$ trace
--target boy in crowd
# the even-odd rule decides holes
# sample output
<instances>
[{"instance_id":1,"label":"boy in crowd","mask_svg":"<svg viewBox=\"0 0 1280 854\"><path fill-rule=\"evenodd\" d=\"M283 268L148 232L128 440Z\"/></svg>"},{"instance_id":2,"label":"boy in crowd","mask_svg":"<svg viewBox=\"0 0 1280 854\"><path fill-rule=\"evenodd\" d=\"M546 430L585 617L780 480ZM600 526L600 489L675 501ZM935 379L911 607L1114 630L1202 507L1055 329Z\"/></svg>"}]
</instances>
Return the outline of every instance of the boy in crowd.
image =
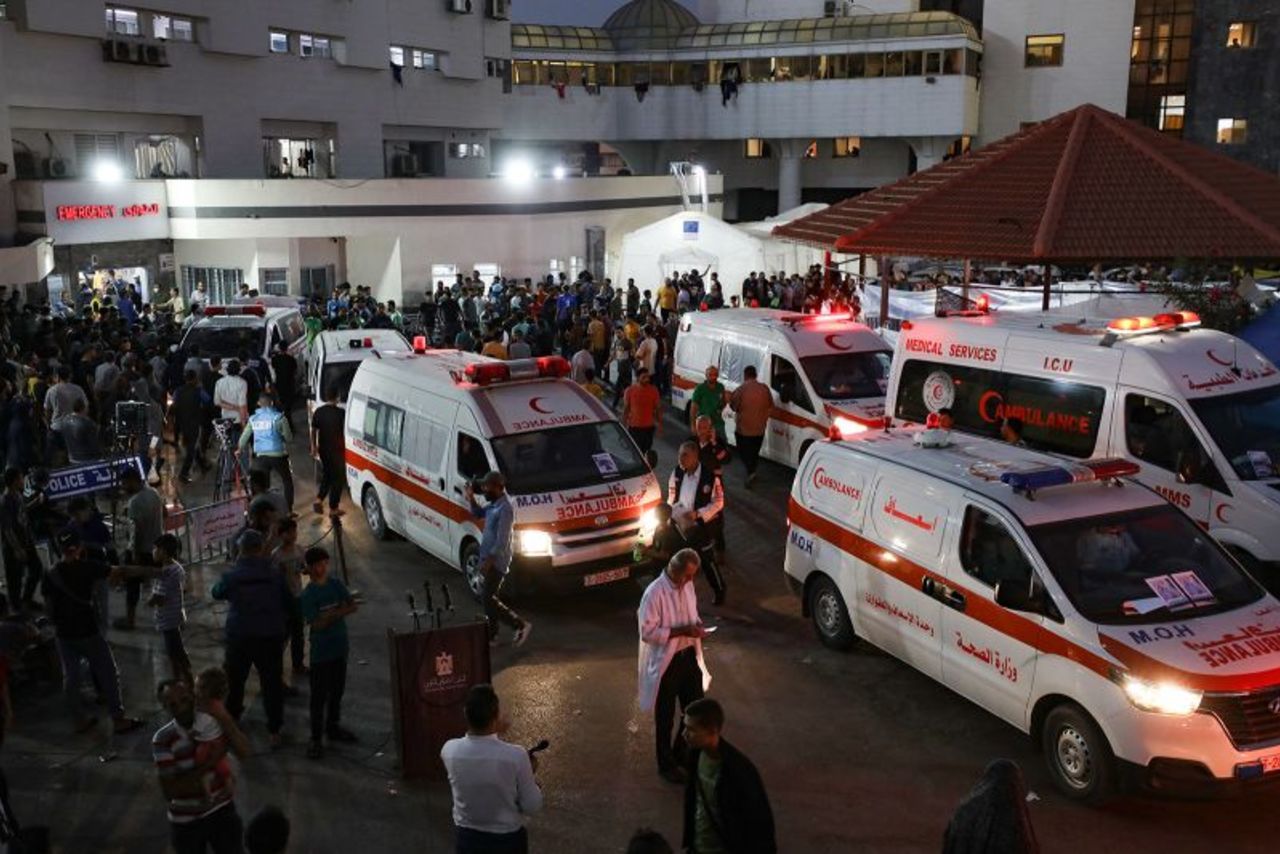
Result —
<instances>
[{"instance_id":1,"label":"boy in crowd","mask_svg":"<svg viewBox=\"0 0 1280 854\"><path fill-rule=\"evenodd\" d=\"M301 608L302 576L305 571L304 553L297 541L297 521L291 518L279 519L276 525L276 536L279 544L272 553L272 560L282 574L292 597L288 614L289 642L295 689L297 677L310 673L304 662L304 627Z\"/></svg>"},{"instance_id":2,"label":"boy in crowd","mask_svg":"<svg viewBox=\"0 0 1280 854\"><path fill-rule=\"evenodd\" d=\"M190 687L194 687L191 664L182 636L182 629L186 621L183 593L185 570L177 559L180 552L180 542L177 536L171 533L165 533L156 540L152 554L153 558L159 569L149 570L155 574L147 604L155 609L155 627L162 634L173 677L184 682Z\"/></svg>"},{"instance_id":3,"label":"boy in crowd","mask_svg":"<svg viewBox=\"0 0 1280 854\"><path fill-rule=\"evenodd\" d=\"M333 742L351 743L357 740L355 734L340 726L341 701L345 687L347 662L349 647L345 617L357 611L357 605L341 581L329 575L329 553L323 547L312 547L306 550L304 558L310 582L301 595L302 617L310 627L311 650L310 681L310 709L311 739L307 752L308 758L317 759L323 757L322 732Z\"/></svg>"}]
</instances>

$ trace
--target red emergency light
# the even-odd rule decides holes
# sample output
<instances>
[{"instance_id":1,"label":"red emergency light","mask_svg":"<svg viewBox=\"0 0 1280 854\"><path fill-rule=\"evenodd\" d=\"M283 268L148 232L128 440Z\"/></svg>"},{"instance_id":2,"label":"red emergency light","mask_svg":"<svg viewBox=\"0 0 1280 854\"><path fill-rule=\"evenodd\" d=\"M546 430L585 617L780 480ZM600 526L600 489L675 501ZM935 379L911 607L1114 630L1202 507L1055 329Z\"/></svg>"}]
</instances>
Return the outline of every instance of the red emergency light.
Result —
<instances>
[{"instance_id":1,"label":"red emergency light","mask_svg":"<svg viewBox=\"0 0 1280 854\"><path fill-rule=\"evenodd\" d=\"M1131 316L1133 317L1116 318L1109 322L1108 327L1114 331L1125 332L1138 332L1151 330L1158 327L1154 318L1145 316Z\"/></svg>"},{"instance_id":2,"label":"red emergency light","mask_svg":"<svg viewBox=\"0 0 1280 854\"><path fill-rule=\"evenodd\" d=\"M975 306L977 310L983 313L989 313L990 303L989 298L987 294L980 294L975 301Z\"/></svg>"},{"instance_id":3,"label":"red emergency light","mask_svg":"<svg viewBox=\"0 0 1280 854\"><path fill-rule=\"evenodd\" d=\"M427 336L419 335L413 338L412 345L414 352L420 354L424 353L428 350Z\"/></svg>"},{"instance_id":4,"label":"red emergency light","mask_svg":"<svg viewBox=\"0 0 1280 854\"><path fill-rule=\"evenodd\" d=\"M567 360L559 356L545 356L529 359L522 359L506 362L498 361L478 362L467 365L464 370L464 375L467 381L480 386L517 380L544 378L560 378L570 375L571 367Z\"/></svg>"},{"instance_id":5,"label":"red emergency light","mask_svg":"<svg viewBox=\"0 0 1280 854\"><path fill-rule=\"evenodd\" d=\"M1159 314L1154 317L1155 322L1158 326L1177 327L1188 327L1200 325L1200 318L1197 313L1188 311L1165 313Z\"/></svg>"},{"instance_id":6,"label":"red emergency light","mask_svg":"<svg viewBox=\"0 0 1280 854\"><path fill-rule=\"evenodd\" d=\"M1106 458L1076 463L1066 463L1027 470L1004 472L999 479L1017 491L1032 491L1043 488L1080 483L1085 483L1137 475L1141 468L1132 461L1119 458Z\"/></svg>"},{"instance_id":7,"label":"red emergency light","mask_svg":"<svg viewBox=\"0 0 1280 854\"><path fill-rule=\"evenodd\" d=\"M261 317L265 317L265 308L260 305L249 305L247 306L212 306L205 308L203 312L205 316L225 316L248 315Z\"/></svg>"},{"instance_id":8,"label":"red emergency light","mask_svg":"<svg viewBox=\"0 0 1280 854\"><path fill-rule=\"evenodd\" d=\"M1199 326L1201 322L1198 314L1190 311L1159 313L1153 317L1143 316L1136 316L1117 318L1109 322L1108 328L1117 332L1146 332Z\"/></svg>"},{"instance_id":9,"label":"red emergency light","mask_svg":"<svg viewBox=\"0 0 1280 854\"><path fill-rule=\"evenodd\" d=\"M368 337L361 339L358 338L348 339L348 348L353 349L372 348L373 344L373 339Z\"/></svg>"}]
</instances>

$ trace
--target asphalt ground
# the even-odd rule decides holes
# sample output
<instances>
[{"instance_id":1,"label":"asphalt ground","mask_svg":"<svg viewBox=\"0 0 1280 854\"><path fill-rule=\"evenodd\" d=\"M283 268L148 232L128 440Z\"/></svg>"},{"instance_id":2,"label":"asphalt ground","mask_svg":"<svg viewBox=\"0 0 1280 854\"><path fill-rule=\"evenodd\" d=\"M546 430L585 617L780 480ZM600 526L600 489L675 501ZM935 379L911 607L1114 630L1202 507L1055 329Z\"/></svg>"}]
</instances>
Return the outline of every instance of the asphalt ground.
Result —
<instances>
[{"instance_id":1,"label":"asphalt ground","mask_svg":"<svg viewBox=\"0 0 1280 854\"><path fill-rule=\"evenodd\" d=\"M781 852L923 852L939 850L948 818L992 758L1007 757L1021 764L1033 795L1029 808L1044 852L1118 849L1126 852L1275 851L1275 791L1219 800L1185 800L1130 794L1101 809L1077 806L1057 794L1028 738L930 679L866 644L841 654L819 645L782 575L785 508L792 470L765 463L754 489L748 492L737 460L726 473L729 600L713 609L705 581L697 581L704 618L723 626L705 645L714 696L724 704L728 720L725 736L755 761L770 793ZM636 711L637 606L646 578L589 590L539 594L512 604L536 625L527 646L494 649L495 683L512 726L507 738L526 745L550 739L538 776L547 798L543 811L528 823L534 852L618 852L637 826L653 826L674 842L680 837L681 791L656 776L650 718ZM293 821L292 852L443 852L451 850L450 796L446 784L402 781L397 773L386 630L411 628L404 591L420 589L424 579L451 583L461 620L479 611L463 593L462 577L405 541L374 542L357 508L346 500L345 542L352 583L365 603L349 621L352 651L343 719L361 742L333 747L320 762L306 759L307 695L286 701L286 745L271 752L253 675L243 724L258 752L241 767L238 807L245 818L266 803L281 805ZM56 685L21 686L14 694L16 721L0 756L21 821L52 826L55 851L140 853L167 851L168 826L149 754L150 734L166 720L152 689L168 670L160 638L143 620L137 632L111 632L129 712L148 719L147 728L115 740L107 736L107 723L89 734L73 735ZM191 567L189 646L196 668L220 662L222 611L206 595L220 568ZM327 520L310 514L310 461L295 451L301 543L333 543ZM682 432L671 421L658 444L665 476ZM210 493L207 479L187 488L188 506ZM123 595L113 597L113 615L123 609Z\"/></svg>"}]
</instances>

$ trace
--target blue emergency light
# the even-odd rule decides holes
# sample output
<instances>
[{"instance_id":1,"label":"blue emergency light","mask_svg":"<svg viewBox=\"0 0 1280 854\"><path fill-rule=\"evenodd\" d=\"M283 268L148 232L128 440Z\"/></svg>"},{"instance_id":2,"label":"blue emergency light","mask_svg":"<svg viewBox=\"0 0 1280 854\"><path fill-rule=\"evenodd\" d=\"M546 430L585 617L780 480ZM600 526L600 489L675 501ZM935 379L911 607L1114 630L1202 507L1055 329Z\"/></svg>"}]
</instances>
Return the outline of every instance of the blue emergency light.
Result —
<instances>
[{"instance_id":1,"label":"blue emergency light","mask_svg":"<svg viewBox=\"0 0 1280 854\"><path fill-rule=\"evenodd\" d=\"M1104 480L1117 477L1137 475L1140 466L1128 460L1116 458L1107 458L1072 464L1048 466L1022 471L1003 472L999 479L1016 491L1031 492L1040 489L1071 484Z\"/></svg>"}]
</instances>

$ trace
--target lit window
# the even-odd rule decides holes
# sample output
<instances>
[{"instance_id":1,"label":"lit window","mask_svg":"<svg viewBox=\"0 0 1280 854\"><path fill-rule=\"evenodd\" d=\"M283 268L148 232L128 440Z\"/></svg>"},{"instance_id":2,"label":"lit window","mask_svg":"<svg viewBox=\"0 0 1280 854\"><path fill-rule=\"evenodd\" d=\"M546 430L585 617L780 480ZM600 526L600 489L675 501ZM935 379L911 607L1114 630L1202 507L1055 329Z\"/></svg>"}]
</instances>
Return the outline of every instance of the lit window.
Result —
<instances>
[{"instance_id":1,"label":"lit window","mask_svg":"<svg viewBox=\"0 0 1280 854\"><path fill-rule=\"evenodd\" d=\"M1065 39L1062 34L1055 35L1031 35L1026 37L1025 60L1025 67L1047 67L1063 65L1064 43Z\"/></svg>"},{"instance_id":2,"label":"lit window","mask_svg":"<svg viewBox=\"0 0 1280 854\"><path fill-rule=\"evenodd\" d=\"M391 46L389 49L390 61L391 65L399 67L404 67L404 48L396 46Z\"/></svg>"},{"instance_id":3,"label":"lit window","mask_svg":"<svg viewBox=\"0 0 1280 854\"><path fill-rule=\"evenodd\" d=\"M176 41L194 42L194 21L184 18L173 18L171 28L170 39Z\"/></svg>"},{"instance_id":4,"label":"lit window","mask_svg":"<svg viewBox=\"0 0 1280 854\"><path fill-rule=\"evenodd\" d=\"M1255 22L1231 22L1228 28L1227 46L1233 48L1251 48L1255 46Z\"/></svg>"},{"instance_id":5,"label":"lit window","mask_svg":"<svg viewBox=\"0 0 1280 854\"><path fill-rule=\"evenodd\" d=\"M154 38L161 40L186 41L193 41L193 25L191 19L179 18L156 13L152 17L152 26Z\"/></svg>"},{"instance_id":6,"label":"lit window","mask_svg":"<svg viewBox=\"0 0 1280 854\"><path fill-rule=\"evenodd\" d=\"M744 156L749 159L768 158L772 156L771 146L766 140L755 138L749 138L745 140L744 149Z\"/></svg>"},{"instance_id":7,"label":"lit window","mask_svg":"<svg viewBox=\"0 0 1280 854\"><path fill-rule=\"evenodd\" d=\"M1160 110L1158 118L1158 130L1174 134L1180 134L1184 127L1186 100L1186 95L1166 95L1161 97L1160 104Z\"/></svg>"},{"instance_id":8,"label":"lit window","mask_svg":"<svg viewBox=\"0 0 1280 854\"><path fill-rule=\"evenodd\" d=\"M971 137L966 135L956 139L951 142L943 159L948 160L962 155L968 153L971 149Z\"/></svg>"},{"instance_id":9,"label":"lit window","mask_svg":"<svg viewBox=\"0 0 1280 854\"><path fill-rule=\"evenodd\" d=\"M140 34L139 12L133 10L109 7L105 10L107 32L122 35L136 36Z\"/></svg>"},{"instance_id":10,"label":"lit window","mask_svg":"<svg viewBox=\"0 0 1280 854\"><path fill-rule=\"evenodd\" d=\"M811 140L805 150L804 158L809 159L816 159L818 156L818 144L816 140Z\"/></svg>"},{"instance_id":11,"label":"lit window","mask_svg":"<svg viewBox=\"0 0 1280 854\"><path fill-rule=\"evenodd\" d=\"M474 143L470 145L470 151L469 156L473 158L485 158L486 153L484 144Z\"/></svg>"},{"instance_id":12,"label":"lit window","mask_svg":"<svg viewBox=\"0 0 1280 854\"><path fill-rule=\"evenodd\" d=\"M304 57L310 57L327 58L331 56L330 39L326 37L303 34L299 38L300 55Z\"/></svg>"},{"instance_id":13,"label":"lit window","mask_svg":"<svg viewBox=\"0 0 1280 854\"><path fill-rule=\"evenodd\" d=\"M428 51L415 49L412 52L413 67L428 70L435 70L437 66L436 54Z\"/></svg>"},{"instance_id":14,"label":"lit window","mask_svg":"<svg viewBox=\"0 0 1280 854\"><path fill-rule=\"evenodd\" d=\"M270 50L273 53L289 53L289 37L287 33L280 31L271 31L269 40Z\"/></svg>"},{"instance_id":15,"label":"lit window","mask_svg":"<svg viewBox=\"0 0 1280 854\"><path fill-rule=\"evenodd\" d=\"M833 146L833 158L857 157L860 155L861 143L861 138L858 136L845 137L835 138Z\"/></svg>"},{"instance_id":16,"label":"lit window","mask_svg":"<svg viewBox=\"0 0 1280 854\"><path fill-rule=\"evenodd\" d=\"M1247 140L1247 120L1242 118L1220 118L1217 125L1217 143L1225 145L1244 145Z\"/></svg>"}]
</instances>

